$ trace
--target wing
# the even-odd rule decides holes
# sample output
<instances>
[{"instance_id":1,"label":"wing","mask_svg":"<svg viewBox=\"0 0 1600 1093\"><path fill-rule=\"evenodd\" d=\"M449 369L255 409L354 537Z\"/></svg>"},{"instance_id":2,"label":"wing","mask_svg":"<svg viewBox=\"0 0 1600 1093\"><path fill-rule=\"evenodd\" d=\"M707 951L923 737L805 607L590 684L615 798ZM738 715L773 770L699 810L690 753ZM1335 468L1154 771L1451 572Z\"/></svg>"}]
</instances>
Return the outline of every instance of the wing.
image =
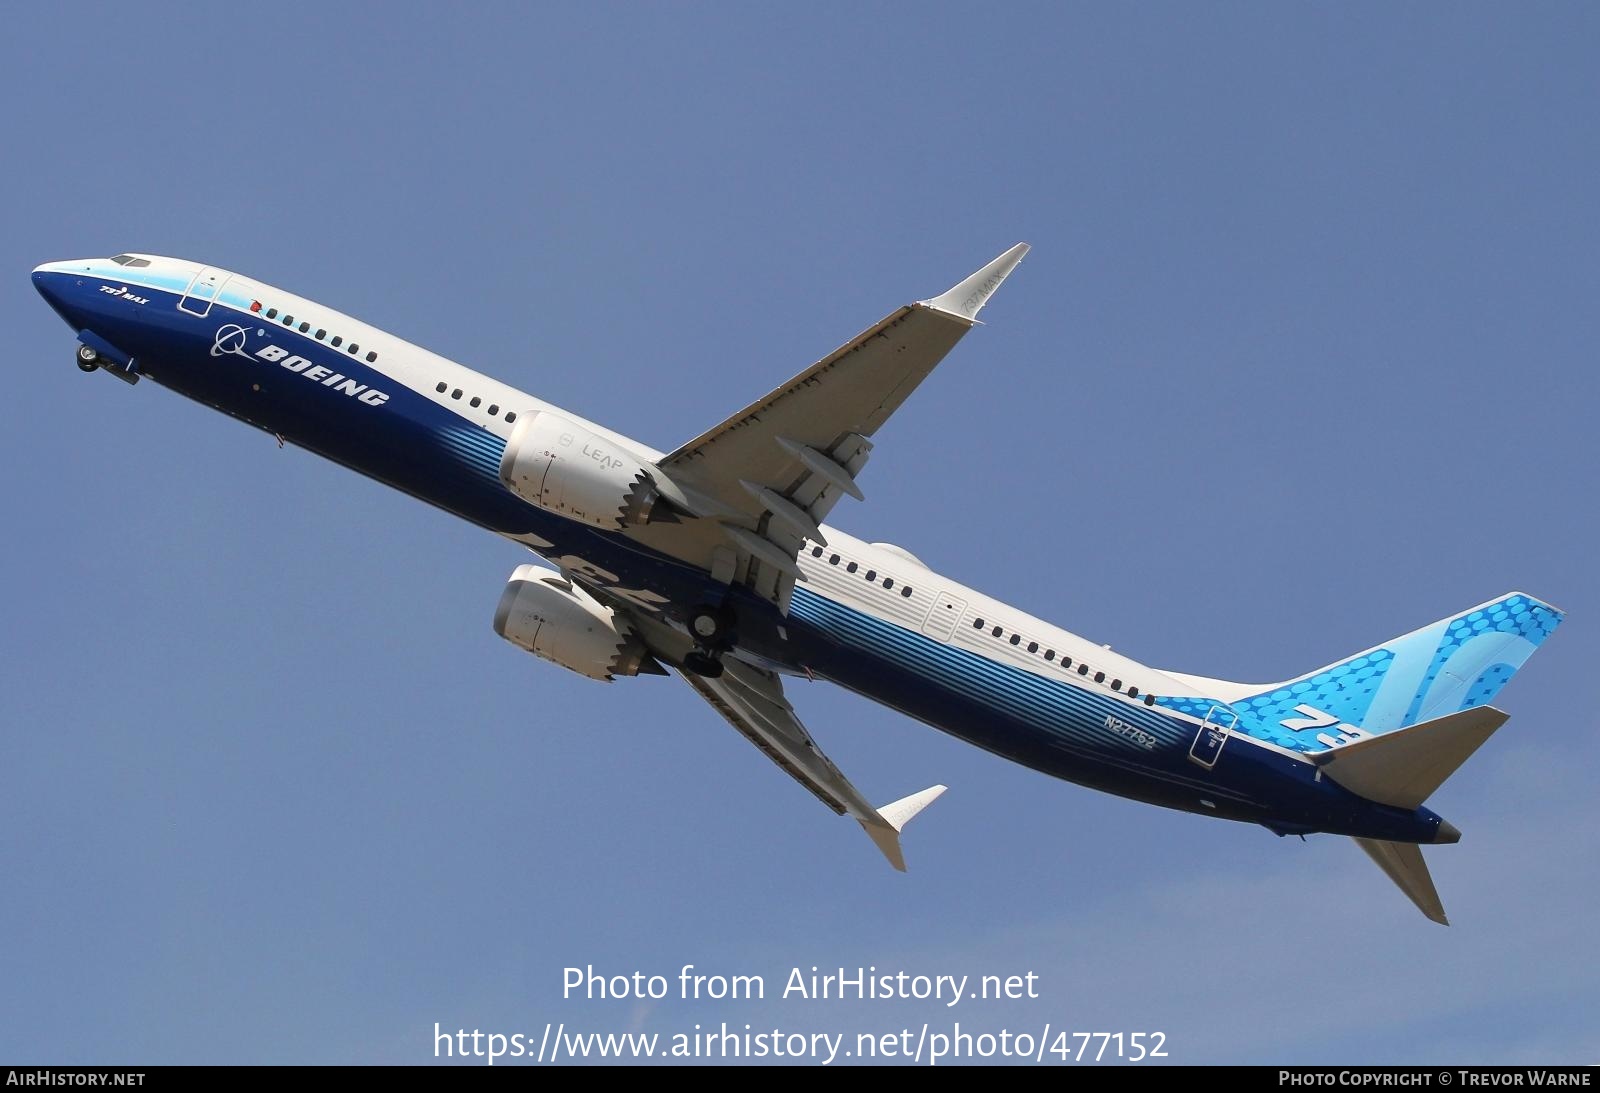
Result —
<instances>
[{"instance_id":1,"label":"wing","mask_svg":"<svg viewBox=\"0 0 1600 1093\"><path fill-rule=\"evenodd\" d=\"M906 868L898 837L902 829L918 813L947 790L941 784L875 809L818 747L785 696L780 676L742 661L734 653L722 656L723 674L717 678L707 678L682 670L683 657L694 647L690 638L661 620L617 600L601 589L594 593L623 615L653 654L677 671L736 731L837 814L854 817L893 866L902 872Z\"/></svg>"},{"instance_id":2,"label":"wing","mask_svg":"<svg viewBox=\"0 0 1600 1093\"><path fill-rule=\"evenodd\" d=\"M856 820L897 871L907 869L898 837L906 823L947 789L943 784L929 788L878 809L873 807L817 746L784 696L781 679L772 673L750 666L731 656L724 658L724 675L714 679L683 672L683 678L742 735L838 815L847 814Z\"/></svg>"},{"instance_id":3,"label":"wing","mask_svg":"<svg viewBox=\"0 0 1600 1093\"><path fill-rule=\"evenodd\" d=\"M627 534L670 555L698 564L726 583L741 581L786 610L798 569L794 560L805 539L826 542L819 525L842 494L863 497L855 481L871 450L871 437L974 324L981 308L1029 250L1020 243L941 296L903 307L775 390L658 461L664 491L691 519L630 529Z\"/></svg>"}]
</instances>

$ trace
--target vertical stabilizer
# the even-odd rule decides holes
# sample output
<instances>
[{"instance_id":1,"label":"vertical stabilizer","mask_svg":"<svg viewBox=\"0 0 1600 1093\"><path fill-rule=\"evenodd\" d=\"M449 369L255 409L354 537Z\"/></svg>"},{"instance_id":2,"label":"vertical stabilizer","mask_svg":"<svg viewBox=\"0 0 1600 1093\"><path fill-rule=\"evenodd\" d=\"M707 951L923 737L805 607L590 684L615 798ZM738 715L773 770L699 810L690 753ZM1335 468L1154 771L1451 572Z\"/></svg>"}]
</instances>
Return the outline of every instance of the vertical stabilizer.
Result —
<instances>
[{"instance_id":1,"label":"vertical stabilizer","mask_svg":"<svg viewBox=\"0 0 1600 1093\"><path fill-rule=\"evenodd\" d=\"M1239 730L1287 750L1317 755L1361 737L1383 735L1487 705L1563 620L1563 613L1547 603L1515 591L1299 677L1275 684L1245 684L1168 672L1206 698L1163 698L1160 704L1198 717L1219 700L1240 715Z\"/></svg>"}]
</instances>

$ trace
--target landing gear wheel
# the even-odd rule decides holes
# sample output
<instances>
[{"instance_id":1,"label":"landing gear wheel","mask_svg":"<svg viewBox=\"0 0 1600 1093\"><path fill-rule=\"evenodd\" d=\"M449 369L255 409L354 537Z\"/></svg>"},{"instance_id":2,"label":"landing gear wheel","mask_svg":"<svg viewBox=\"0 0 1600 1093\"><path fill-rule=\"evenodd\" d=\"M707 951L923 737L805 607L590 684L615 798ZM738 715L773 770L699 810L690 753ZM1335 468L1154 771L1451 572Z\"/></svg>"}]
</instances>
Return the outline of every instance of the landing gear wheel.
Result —
<instances>
[{"instance_id":1,"label":"landing gear wheel","mask_svg":"<svg viewBox=\"0 0 1600 1093\"><path fill-rule=\"evenodd\" d=\"M717 678L723 675L724 667L720 660L713 654L702 649L697 648L686 655L683 662L684 668L691 673L707 678Z\"/></svg>"},{"instance_id":2,"label":"landing gear wheel","mask_svg":"<svg viewBox=\"0 0 1600 1093\"><path fill-rule=\"evenodd\" d=\"M696 647L684 657L683 663L686 670L702 677L715 679L723 675L722 655L734 646L736 636L734 630L736 615L728 606L714 606L702 605L691 610L687 622L688 631Z\"/></svg>"},{"instance_id":3,"label":"landing gear wheel","mask_svg":"<svg viewBox=\"0 0 1600 1093\"><path fill-rule=\"evenodd\" d=\"M689 616L689 633L699 646L709 648L724 648L731 644L734 619L733 613L726 608L701 606L694 609Z\"/></svg>"},{"instance_id":4,"label":"landing gear wheel","mask_svg":"<svg viewBox=\"0 0 1600 1093\"><path fill-rule=\"evenodd\" d=\"M75 362L78 368L86 373L90 373L100 368L100 354L90 346L80 344L77 348L75 354Z\"/></svg>"}]
</instances>

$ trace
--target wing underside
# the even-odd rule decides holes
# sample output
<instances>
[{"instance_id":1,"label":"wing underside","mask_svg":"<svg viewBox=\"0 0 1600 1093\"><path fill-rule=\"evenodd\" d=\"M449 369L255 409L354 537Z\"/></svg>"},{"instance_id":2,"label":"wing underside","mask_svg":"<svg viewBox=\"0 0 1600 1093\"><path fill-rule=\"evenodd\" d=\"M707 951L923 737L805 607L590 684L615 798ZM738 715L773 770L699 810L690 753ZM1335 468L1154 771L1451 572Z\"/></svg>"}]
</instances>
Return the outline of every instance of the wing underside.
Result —
<instances>
[{"instance_id":1,"label":"wing underside","mask_svg":"<svg viewBox=\"0 0 1600 1093\"><path fill-rule=\"evenodd\" d=\"M878 809L871 805L816 744L783 695L780 677L729 657L722 676L712 679L686 672L679 673L731 726L835 813L854 817L895 869L905 871L906 865L898 836L908 821L946 790L939 784Z\"/></svg>"},{"instance_id":2,"label":"wing underside","mask_svg":"<svg viewBox=\"0 0 1600 1093\"><path fill-rule=\"evenodd\" d=\"M825 542L821 524L841 496L863 497L856 481L872 450L871 436L895 412L974 324L979 310L1028 250L1020 243L945 294L901 308L772 391L658 461L662 487L689 518L628 529L629 536L668 555L699 565L725 584L743 583L786 612L794 581L801 577L795 558L806 539Z\"/></svg>"},{"instance_id":3,"label":"wing underside","mask_svg":"<svg viewBox=\"0 0 1600 1093\"><path fill-rule=\"evenodd\" d=\"M781 676L729 654L722 657L723 675L713 679L684 670L683 663L693 644L687 636L659 619L634 611L613 600L612 607L624 615L654 656L674 668L697 693L741 735L837 815L855 818L896 870L906 869L899 841L900 831L915 815L945 791L945 786L935 786L876 809L818 746L785 695Z\"/></svg>"}]
</instances>

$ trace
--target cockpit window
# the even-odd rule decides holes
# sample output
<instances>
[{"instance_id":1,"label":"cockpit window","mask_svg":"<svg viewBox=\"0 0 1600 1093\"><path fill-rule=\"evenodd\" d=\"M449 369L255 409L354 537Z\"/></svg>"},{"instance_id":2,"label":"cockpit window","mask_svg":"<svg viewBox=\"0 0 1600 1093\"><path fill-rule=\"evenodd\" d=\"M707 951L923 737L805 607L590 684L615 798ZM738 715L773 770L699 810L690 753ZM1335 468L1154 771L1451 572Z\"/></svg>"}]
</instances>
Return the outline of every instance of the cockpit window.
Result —
<instances>
[{"instance_id":1,"label":"cockpit window","mask_svg":"<svg viewBox=\"0 0 1600 1093\"><path fill-rule=\"evenodd\" d=\"M129 267L138 268L147 267L151 265L148 259L139 258L131 255L124 254L110 258L114 263Z\"/></svg>"}]
</instances>

